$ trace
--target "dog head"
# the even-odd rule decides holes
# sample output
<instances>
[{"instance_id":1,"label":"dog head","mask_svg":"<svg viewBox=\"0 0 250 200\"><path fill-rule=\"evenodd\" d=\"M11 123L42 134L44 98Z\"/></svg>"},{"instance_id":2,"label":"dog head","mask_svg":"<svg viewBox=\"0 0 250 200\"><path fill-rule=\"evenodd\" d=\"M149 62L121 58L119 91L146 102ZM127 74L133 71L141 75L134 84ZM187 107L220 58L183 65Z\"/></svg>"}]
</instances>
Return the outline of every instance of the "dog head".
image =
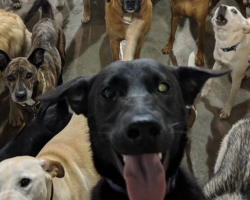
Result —
<instances>
[{"instance_id":1,"label":"dog head","mask_svg":"<svg viewBox=\"0 0 250 200\"><path fill-rule=\"evenodd\" d=\"M105 68L98 74L88 78L78 78L44 94L37 99L44 101L56 101L62 98L66 98L72 109L78 114L83 114L88 118L88 122L95 166L97 170L102 176L111 180L116 184L127 189L131 199L139 199L143 200L160 199L165 195L166 187L165 177L168 178L174 175L178 167L181 160L185 145L186 137L185 131L188 119L186 107L192 105L196 96L207 79L225 74L221 72L207 71L195 68L181 67L177 68L164 66L151 59L140 59L131 61L118 61Z\"/></svg>"},{"instance_id":2,"label":"dog head","mask_svg":"<svg viewBox=\"0 0 250 200\"><path fill-rule=\"evenodd\" d=\"M0 71L2 72L5 84L9 89L11 97L14 102L22 104L24 103L31 104L35 102L32 99L33 90L38 83L37 71L43 62L44 58L44 54L45 50L40 48L34 50L28 58L22 57L11 59L5 51L0 50Z\"/></svg>"},{"instance_id":3,"label":"dog head","mask_svg":"<svg viewBox=\"0 0 250 200\"><path fill-rule=\"evenodd\" d=\"M214 27L214 28L219 29L227 30L227 31L235 33L236 32L245 33L249 33L250 31L250 25L247 19L243 17L243 16L239 10L236 7L224 5L222 3L217 9L212 19L212 23Z\"/></svg>"},{"instance_id":4,"label":"dog head","mask_svg":"<svg viewBox=\"0 0 250 200\"><path fill-rule=\"evenodd\" d=\"M122 8L125 13L131 13L138 12L140 10L141 4L146 0L119 0L121 4ZM110 1L112 0L107 0L108 3L112 2ZM114 0L116 1L118 0Z\"/></svg>"},{"instance_id":5,"label":"dog head","mask_svg":"<svg viewBox=\"0 0 250 200\"><path fill-rule=\"evenodd\" d=\"M64 176L64 169L60 162L48 160L42 160L35 158L27 156L22 156L20 157L16 157L2 161L0 164L0 199L10 200L30 200L28 199L44 200L49 199L51 194L52 182L52 178L56 177L60 178Z\"/></svg>"}]
</instances>

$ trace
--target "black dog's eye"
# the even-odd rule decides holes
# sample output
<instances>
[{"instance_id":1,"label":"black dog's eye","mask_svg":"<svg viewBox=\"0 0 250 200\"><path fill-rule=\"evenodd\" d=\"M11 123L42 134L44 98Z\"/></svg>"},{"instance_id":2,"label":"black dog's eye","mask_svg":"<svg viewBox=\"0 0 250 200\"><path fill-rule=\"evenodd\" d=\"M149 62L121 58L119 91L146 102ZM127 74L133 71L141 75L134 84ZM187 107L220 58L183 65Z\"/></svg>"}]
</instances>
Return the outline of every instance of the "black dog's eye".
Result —
<instances>
[{"instance_id":1,"label":"black dog's eye","mask_svg":"<svg viewBox=\"0 0 250 200\"><path fill-rule=\"evenodd\" d=\"M237 14L237 11L234 9L232 9L231 12L235 14Z\"/></svg>"},{"instance_id":2,"label":"black dog's eye","mask_svg":"<svg viewBox=\"0 0 250 200\"><path fill-rule=\"evenodd\" d=\"M26 79L30 79L33 75L33 73L29 72L26 74Z\"/></svg>"},{"instance_id":3,"label":"black dog's eye","mask_svg":"<svg viewBox=\"0 0 250 200\"><path fill-rule=\"evenodd\" d=\"M31 180L27 178L23 178L20 182L20 186L23 187L24 187L28 186L31 181Z\"/></svg>"},{"instance_id":4,"label":"black dog's eye","mask_svg":"<svg viewBox=\"0 0 250 200\"><path fill-rule=\"evenodd\" d=\"M112 98L116 97L116 93L112 88L108 87L106 88L102 91L102 96L107 99L114 99Z\"/></svg>"},{"instance_id":5,"label":"black dog's eye","mask_svg":"<svg viewBox=\"0 0 250 200\"><path fill-rule=\"evenodd\" d=\"M165 92L169 91L170 87L169 84L162 82L164 83L161 83L159 84L157 90L158 88L158 92L163 93L167 93Z\"/></svg>"},{"instance_id":6,"label":"black dog's eye","mask_svg":"<svg viewBox=\"0 0 250 200\"><path fill-rule=\"evenodd\" d=\"M11 75L9 75L8 77L7 75L7 80L11 82L14 81L15 81L15 77Z\"/></svg>"}]
</instances>

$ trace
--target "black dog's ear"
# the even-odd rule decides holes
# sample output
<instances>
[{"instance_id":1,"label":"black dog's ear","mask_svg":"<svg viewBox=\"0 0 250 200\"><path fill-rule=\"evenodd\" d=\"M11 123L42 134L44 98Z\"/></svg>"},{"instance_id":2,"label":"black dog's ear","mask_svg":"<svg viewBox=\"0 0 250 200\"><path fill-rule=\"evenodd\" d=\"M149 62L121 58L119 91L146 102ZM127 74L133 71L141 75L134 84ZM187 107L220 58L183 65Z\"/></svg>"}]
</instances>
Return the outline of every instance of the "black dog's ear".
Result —
<instances>
[{"instance_id":1,"label":"black dog's ear","mask_svg":"<svg viewBox=\"0 0 250 200\"><path fill-rule=\"evenodd\" d=\"M0 51L0 71L2 71L3 72L6 68L10 62L11 60L11 59L6 52L5 52L1 50Z\"/></svg>"},{"instance_id":2,"label":"black dog's ear","mask_svg":"<svg viewBox=\"0 0 250 200\"><path fill-rule=\"evenodd\" d=\"M88 102L88 92L89 90L91 77L79 77L69 82L59 86L56 88L48 92L43 94L37 98L37 100L42 101L49 101L56 102L64 98L65 98L72 109L76 114L82 114L87 115Z\"/></svg>"},{"instance_id":3,"label":"black dog's ear","mask_svg":"<svg viewBox=\"0 0 250 200\"><path fill-rule=\"evenodd\" d=\"M31 63L38 68L39 68L42 63L43 63L44 59L44 57L45 49L42 48L38 48L36 49L29 55L28 60Z\"/></svg>"},{"instance_id":4,"label":"black dog's ear","mask_svg":"<svg viewBox=\"0 0 250 200\"><path fill-rule=\"evenodd\" d=\"M206 69L202 69L195 67L179 67L176 69L179 82L182 92L184 101L187 106L193 105L194 101L196 97L200 92L204 84L209 78L218 77L229 73L232 70L221 70L219 71Z\"/></svg>"}]
</instances>

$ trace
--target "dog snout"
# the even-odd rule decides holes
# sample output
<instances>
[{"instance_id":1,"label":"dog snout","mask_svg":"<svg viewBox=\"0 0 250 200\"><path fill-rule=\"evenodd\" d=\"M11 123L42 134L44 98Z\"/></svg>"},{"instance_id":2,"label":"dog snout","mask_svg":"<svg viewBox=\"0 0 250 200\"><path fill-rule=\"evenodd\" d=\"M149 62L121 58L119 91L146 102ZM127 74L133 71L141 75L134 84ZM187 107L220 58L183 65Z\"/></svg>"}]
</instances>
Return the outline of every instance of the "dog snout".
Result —
<instances>
[{"instance_id":1,"label":"dog snout","mask_svg":"<svg viewBox=\"0 0 250 200\"><path fill-rule=\"evenodd\" d=\"M15 94L16 99L21 100L25 100L27 96L27 92L24 90L18 90L20 91L16 91Z\"/></svg>"},{"instance_id":2,"label":"dog snout","mask_svg":"<svg viewBox=\"0 0 250 200\"><path fill-rule=\"evenodd\" d=\"M150 120L148 121L138 121L134 122L129 125L127 133L126 133L128 138L135 141L146 140L153 140L157 138L160 134L161 130L160 126L157 122Z\"/></svg>"},{"instance_id":3,"label":"dog snout","mask_svg":"<svg viewBox=\"0 0 250 200\"><path fill-rule=\"evenodd\" d=\"M130 8L134 8L135 6L135 1L133 0L128 0L127 2L127 6Z\"/></svg>"},{"instance_id":4,"label":"dog snout","mask_svg":"<svg viewBox=\"0 0 250 200\"><path fill-rule=\"evenodd\" d=\"M227 6L223 4L221 6L220 4L220 9L225 10L227 9Z\"/></svg>"}]
</instances>

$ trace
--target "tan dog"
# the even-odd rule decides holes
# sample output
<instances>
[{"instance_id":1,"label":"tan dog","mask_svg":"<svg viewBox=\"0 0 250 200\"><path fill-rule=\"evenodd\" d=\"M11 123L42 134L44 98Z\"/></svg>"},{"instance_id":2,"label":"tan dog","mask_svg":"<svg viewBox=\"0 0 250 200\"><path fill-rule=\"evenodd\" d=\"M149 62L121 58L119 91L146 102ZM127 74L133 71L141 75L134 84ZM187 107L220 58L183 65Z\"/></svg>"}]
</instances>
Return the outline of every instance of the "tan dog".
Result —
<instances>
[{"instance_id":1,"label":"tan dog","mask_svg":"<svg viewBox=\"0 0 250 200\"><path fill-rule=\"evenodd\" d=\"M33 113L37 106L35 99L37 96L55 87L60 83L62 83L62 67L65 61L65 36L63 30L52 20L48 18L44 18L35 25L32 32L32 47L31 54L27 57L20 57L12 59L10 57L6 52L0 50L0 70L3 74L5 84L9 89L13 101L25 107L29 111ZM50 11L50 6L48 2L44 1L43 8L43 14L47 16L46 12ZM21 125L23 121L23 116L19 116L16 125Z\"/></svg>"},{"instance_id":2,"label":"tan dog","mask_svg":"<svg viewBox=\"0 0 250 200\"><path fill-rule=\"evenodd\" d=\"M212 0L212 2L209 0L171 0L170 4L172 16L171 21L171 32L170 37L168 42L162 50L163 55L164 54L168 54L172 51L175 38L175 35L178 24L179 18L181 16L185 17L192 18L197 22L199 32L198 51L195 58L195 63L198 67L204 64L204 60L203 56L204 48L203 43L205 36L205 21L208 14L214 7L219 1L220 0ZM236 0L236 1L240 7L242 12L245 17L246 14L246 10L242 0Z\"/></svg>"},{"instance_id":3,"label":"tan dog","mask_svg":"<svg viewBox=\"0 0 250 200\"><path fill-rule=\"evenodd\" d=\"M31 34L26 28L21 18L16 14L11 12L7 12L1 9L0 10L0 49L6 52L10 57L15 58L19 56L23 56L27 55L28 51L30 50L31 44ZM10 99L10 107L9 122L12 126L16 126L21 125L19 120L22 115L22 113L17 109L17 105L13 102L11 98ZM0 80L2 76L1 72L0 71Z\"/></svg>"},{"instance_id":4,"label":"tan dog","mask_svg":"<svg viewBox=\"0 0 250 200\"><path fill-rule=\"evenodd\" d=\"M90 146L88 134L89 131L86 118L81 115L78 116L74 114L67 127L51 140L41 151L36 158L25 156L8 159L0 163L0 200L14 200L12 199L24 200L90 200L90 191L99 179L92 162L92 154L90 150Z\"/></svg>"},{"instance_id":5,"label":"tan dog","mask_svg":"<svg viewBox=\"0 0 250 200\"><path fill-rule=\"evenodd\" d=\"M144 42L144 38L150 29L152 17L152 5L151 0L106 0L105 7L105 11L106 27L107 31L110 41L110 45L112 56L112 58L114 61L119 59L120 42L125 39L125 35L129 24L139 19L143 20L145 23L141 32L135 52L134 59L140 58L140 54L141 48Z\"/></svg>"}]
</instances>

